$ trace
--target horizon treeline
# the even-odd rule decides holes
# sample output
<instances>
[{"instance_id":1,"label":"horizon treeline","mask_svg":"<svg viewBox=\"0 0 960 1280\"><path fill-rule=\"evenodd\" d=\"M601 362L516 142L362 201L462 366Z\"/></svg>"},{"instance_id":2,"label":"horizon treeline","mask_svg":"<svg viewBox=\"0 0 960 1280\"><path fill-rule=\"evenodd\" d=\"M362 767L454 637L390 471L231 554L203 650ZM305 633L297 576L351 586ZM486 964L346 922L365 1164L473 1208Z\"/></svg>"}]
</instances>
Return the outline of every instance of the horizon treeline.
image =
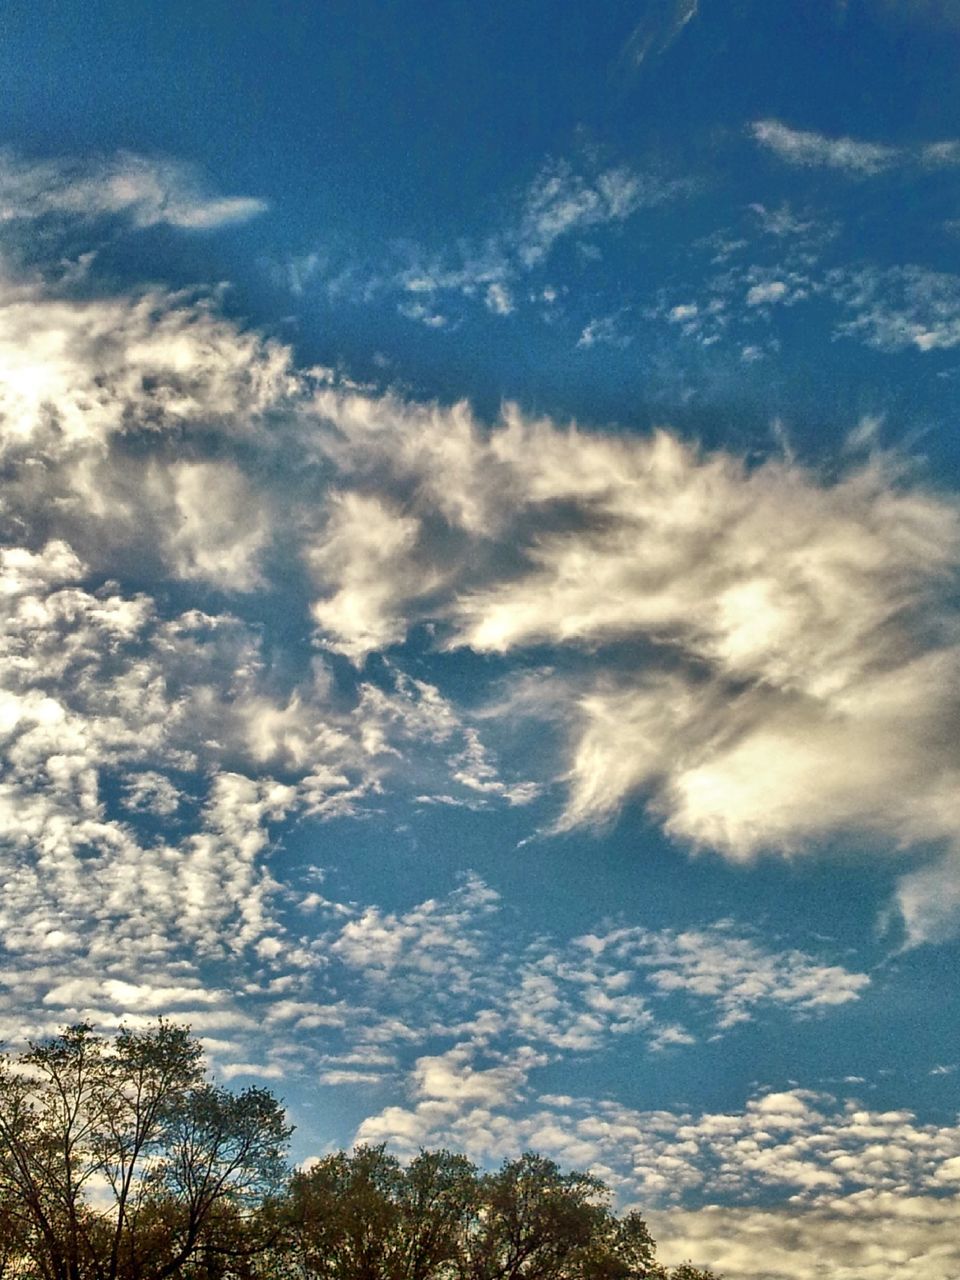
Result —
<instances>
[{"instance_id":1,"label":"horizon treeline","mask_svg":"<svg viewBox=\"0 0 960 1280\"><path fill-rule=\"evenodd\" d=\"M148 1030L122 1028L110 1039L79 1023L17 1055L0 1054L0 1280L573 1280L716 1280L712 1273L686 1263L671 1269L658 1264L653 1240L639 1212L614 1212L609 1189L586 1172L563 1172L554 1162L531 1152L484 1172L464 1156L445 1150L425 1150L405 1165L382 1145L337 1152L296 1171L286 1161L291 1128L281 1103L268 1090L253 1087L234 1093L210 1081L199 1045L187 1028L161 1020Z\"/></svg>"}]
</instances>

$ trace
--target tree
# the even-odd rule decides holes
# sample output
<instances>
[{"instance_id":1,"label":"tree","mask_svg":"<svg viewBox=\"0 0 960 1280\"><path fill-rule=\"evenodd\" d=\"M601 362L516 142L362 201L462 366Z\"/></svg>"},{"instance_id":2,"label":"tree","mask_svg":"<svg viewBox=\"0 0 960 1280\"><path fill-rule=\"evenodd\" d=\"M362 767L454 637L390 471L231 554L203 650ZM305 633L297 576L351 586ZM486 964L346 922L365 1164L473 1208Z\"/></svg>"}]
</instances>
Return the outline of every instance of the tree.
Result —
<instances>
[{"instance_id":1,"label":"tree","mask_svg":"<svg viewBox=\"0 0 960 1280\"><path fill-rule=\"evenodd\" d=\"M405 1168L381 1146L359 1146L351 1155L341 1151L320 1161L307 1172L295 1174L291 1187L292 1213L296 1237L306 1272L319 1280L425 1280L449 1269L459 1256L463 1231L477 1200L477 1169L465 1158L445 1151L423 1152Z\"/></svg>"},{"instance_id":2,"label":"tree","mask_svg":"<svg viewBox=\"0 0 960 1280\"><path fill-rule=\"evenodd\" d=\"M562 1173L553 1161L528 1153L480 1179L480 1208L468 1233L461 1272L462 1280L625 1280L647 1276L654 1260L654 1243L638 1214L619 1221L608 1207L609 1194L600 1180L585 1173Z\"/></svg>"},{"instance_id":3,"label":"tree","mask_svg":"<svg viewBox=\"0 0 960 1280\"><path fill-rule=\"evenodd\" d=\"M0 1053L0 1280L265 1280L544 1280L717 1280L688 1262L671 1270L656 1264L653 1241L639 1213L614 1214L603 1182L583 1172L564 1173L553 1161L530 1153L483 1174L466 1157L446 1151L423 1151L405 1167L381 1145L333 1154L291 1177L285 1159L290 1130L280 1103L265 1089L251 1088L235 1094L209 1081L199 1047L187 1029L161 1020L146 1030L123 1029L109 1039L80 1023L16 1056Z\"/></svg>"},{"instance_id":4,"label":"tree","mask_svg":"<svg viewBox=\"0 0 960 1280\"><path fill-rule=\"evenodd\" d=\"M661 1268L650 1274L660 1280L720 1280L710 1269L699 1268L690 1262L683 1262L670 1269Z\"/></svg>"},{"instance_id":5,"label":"tree","mask_svg":"<svg viewBox=\"0 0 960 1280\"><path fill-rule=\"evenodd\" d=\"M42 1280L167 1280L201 1255L213 1258L220 1248L213 1226L231 1217L237 1222L254 1222L268 1194L280 1191L285 1176L284 1155L290 1131L279 1103L268 1092L251 1088L236 1096L207 1082L200 1051L186 1029L163 1021L146 1031L121 1030L111 1042L81 1023L15 1057L0 1055L0 1216L7 1215L17 1242L17 1265L29 1265ZM230 1248L237 1251L235 1230Z\"/></svg>"},{"instance_id":6,"label":"tree","mask_svg":"<svg viewBox=\"0 0 960 1280\"><path fill-rule=\"evenodd\" d=\"M504 1164L498 1172L482 1175L466 1158L445 1151L423 1152L405 1168L382 1145L329 1156L292 1180L291 1215L301 1263L308 1276L320 1280L636 1280L653 1274L653 1242L639 1214L619 1219L609 1210L605 1188L597 1179L582 1173L564 1174L550 1161L532 1154Z\"/></svg>"}]
</instances>

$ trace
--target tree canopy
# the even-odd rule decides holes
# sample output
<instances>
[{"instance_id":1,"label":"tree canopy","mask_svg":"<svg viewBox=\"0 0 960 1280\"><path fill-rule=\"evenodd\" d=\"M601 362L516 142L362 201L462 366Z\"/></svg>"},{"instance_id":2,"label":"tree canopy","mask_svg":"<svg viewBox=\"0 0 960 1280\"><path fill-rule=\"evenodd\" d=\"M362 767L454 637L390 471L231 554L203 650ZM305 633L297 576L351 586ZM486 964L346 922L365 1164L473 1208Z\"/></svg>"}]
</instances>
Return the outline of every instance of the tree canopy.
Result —
<instances>
[{"instance_id":1,"label":"tree canopy","mask_svg":"<svg viewBox=\"0 0 960 1280\"><path fill-rule=\"evenodd\" d=\"M16 1056L0 1054L0 1280L263 1280L295 1275L300 1280L711 1280L710 1273L686 1264L670 1272L656 1262L654 1241L639 1213L614 1213L604 1183L586 1172L563 1172L553 1161L528 1152L487 1173L451 1151L423 1151L405 1166L382 1145L338 1152L294 1173L287 1166L288 1125L282 1105L269 1091L253 1087L234 1094L209 1080L199 1046L187 1029L162 1020L147 1030L122 1029L111 1040L80 1023Z\"/></svg>"},{"instance_id":2,"label":"tree canopy","mask_svg":"<svg viewBox=\"0 0 960 1280\"><path fill-rule=\"evenodd\" d=\"M148 1031L121 1030L111 1042L81 1023L13 1058L0 1058L0 1213L7 1224L6 1273L35 1274L43 1280L161 1280L180 1275L199 1255L212 1259L228 1236L226 1220L245 1227L261 1215L265 1204L283 1191L286 1176L285 1155L290 1129L279 1101L257 1087L234 1095L207 1080L199 1047L186 1029L162 1021Z\"/></svg>"}]
</instances>

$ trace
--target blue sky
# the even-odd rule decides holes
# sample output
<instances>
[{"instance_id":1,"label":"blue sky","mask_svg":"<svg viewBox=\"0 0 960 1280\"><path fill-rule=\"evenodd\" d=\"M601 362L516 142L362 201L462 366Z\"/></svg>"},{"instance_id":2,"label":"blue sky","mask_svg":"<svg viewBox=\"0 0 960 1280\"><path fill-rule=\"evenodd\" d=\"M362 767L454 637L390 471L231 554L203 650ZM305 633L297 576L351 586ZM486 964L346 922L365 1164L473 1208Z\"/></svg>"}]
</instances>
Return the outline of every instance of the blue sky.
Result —
<instances>
[{"instance_id":1,"label":"blue sky","mask_svg":"<svg viewBox=\"0 0 960 1280\"><path fill-rule=\"evenodd\" d=\"M184 5L63 4L48 22L16 0L0 16L0 446L3 452L0 846L4 885L0 1030L9 1044L83 1018L107 1027L165 1014L192 1023L221 1079L269 1084L291 1107L297 1160L358 1140L457 1148L488 1164L529 1147L607 1178L622 1204L643 1207L669 1261L689 1256L738 1280L877 1280L955 1276L960 900L958 701L960 278L960 12L950 0L458 4Z\"/></svg>"}]
</instances>

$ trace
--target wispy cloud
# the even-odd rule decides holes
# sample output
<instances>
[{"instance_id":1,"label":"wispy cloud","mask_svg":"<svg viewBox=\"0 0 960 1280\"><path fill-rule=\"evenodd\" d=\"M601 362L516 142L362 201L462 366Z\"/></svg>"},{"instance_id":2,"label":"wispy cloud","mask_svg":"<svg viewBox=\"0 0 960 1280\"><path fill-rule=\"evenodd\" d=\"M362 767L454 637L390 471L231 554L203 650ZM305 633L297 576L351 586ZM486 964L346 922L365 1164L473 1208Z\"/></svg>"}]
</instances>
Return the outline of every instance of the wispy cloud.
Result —
<instances>
[{"instance_id":1,"label":"wispy cloud","mask_svg":"<svg viewBox=\"0 0 960 1280\"><path fill-rule=\"evenodd\" d=\"M647 12L631 33L620 55L618 69L622 72L636 71L649 59L654 59L664 54L682 33L689 23L696 18L699 10L699 0L655 0L647 6Z\"/></svg>"},{"instance_id":2,"label":"wispy cloud","mask_svg":"<svg viewBox=\"0 0 960 1280\"><path fill-rule=\"evenodd\" d=\"M233 223L244 222L264 212L268 206L263 199L239 196L226 197L212 194L197 170L183 162L142 156L128 152L85 162L63 159L41 161L24 159L8 149L0 153L0 220L32 219L54 214L82 220L124 214L139 228L164 224L190 231L210 230Z\"/></svg>"},{"instance_id":3,"label":"wispy cloud","mask_svg":"<svg viewBox=\"0 0 960 1280\"><path fill-rule=\"evenodd\" d=\"M960 276L913 265L881 270L868 267L831 273L828 285L851 316L837 325L838 334L857 338L876 349L893 352L911 349L924 352L953 348L960 343Z\"/></svg>"},{"instance_id":4,"label":"wispy cloud","mask_svg":"<svg viewBox=\"0 0 960 1280\"><path fill-rule=\"evenodd\" d=\"M357 475L376 476L378 493L407 491L404 521L412 521L400 560L363 595L372 607L390 590L390 636L419 616L443 620L449 646L504 654L546 644L587 651L611 645L608 672L592 687L578 677L561 693L545 684L541 698L561 697L571 734L569 824L602 819L636 789L646 790L671 833L745 859L764 848L799 849L836 831L883 833L895 842L953 838L940 780L957 770L945 725L941 690L958 660L956 643L921 639L954 632L942 611L942 584L956 572L957 512L947 499L906 486L879 455L828 482L796 463L772 461L750 471L728 454L702 455L665 432L651 440L566 432L513 411L489 434L461 407L446 413L385 401L344 402L331 395L324 412L339 425L333 448ZM620 670L614 646L643 638L654 646L639 676ZM450 529L441 557L426 532L438 514ZM491 554L499 542L525 551L521 562ZM349 652L354 632L349 628L329 640ZM483 538L483 560L467 549Z\"/></svg>"},{"instance_id":5,"label":"wispy cloud","mask_svg":"<svg viewBox=\"0 0 960 1280\"><path fill-rule=\"evenodd\" d=\"M568 162L560 161L545 165L526 193L519 223L505 236L524 266L530 268L541 262L561 237L609 224L622 223L640 209L658 204L680 191L681 185L638 173L625 166L601 170L590 178L578 173Z\"/></svg>"},{"instance_id":6,"label":"wispy cloud","mask_svg":"<svg viewBox=\"0 0 960 1280\"><path fill-rule=\"evenodd\" d=\"M316 252L298 256L277 273L297 295L312 284L336 298L346 297L359 302L391 297L401 314L431 328L444 329L455 323L465 304L479 306L495 316L508 317L527 306L557 301L557 292L545 274L564 243L582 244L584 237L608 237L646 208L650 209L689 192L692 183L623 164L606 166L589 157L581 157L578 164L566 159L548 159L525 188L513 195L501 223L480 237L459 239L455 245L436 249L416 244L400 245L372 270L356 263L332 263Z\"/></svg>"},{"instance_id":7,"label":"wispy cloud","mask_svg":"<svg viewBox=\"0 0 960 1280\"><path fill-rule=\"evenodd\" d=\"M830 136L812 131L796 129L774 119L753 121L750 131L755 141L789 164L811 167L823 167L844 171L854 176L869 177L901 165L918 165L932 168L951 167L960 162L960 141L948 140L905 147L865 141L843 136Z\"/></svg>"}]
</instances>

